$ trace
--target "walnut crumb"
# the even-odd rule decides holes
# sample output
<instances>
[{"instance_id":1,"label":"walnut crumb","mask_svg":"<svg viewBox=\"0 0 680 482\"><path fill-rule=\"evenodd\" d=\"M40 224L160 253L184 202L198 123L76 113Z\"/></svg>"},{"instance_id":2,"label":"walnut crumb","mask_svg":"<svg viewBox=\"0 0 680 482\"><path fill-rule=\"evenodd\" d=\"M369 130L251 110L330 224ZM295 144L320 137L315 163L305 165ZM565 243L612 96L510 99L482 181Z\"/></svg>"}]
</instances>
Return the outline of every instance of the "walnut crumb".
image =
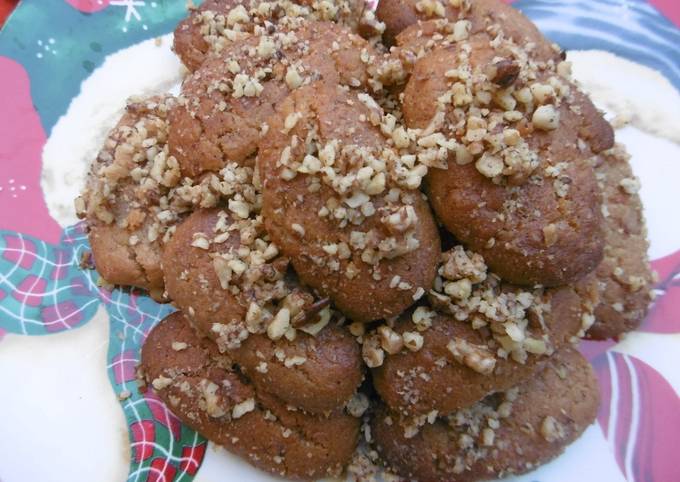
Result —
<instances>
[{"instance_id":1,"label":"walnut crumb","mask_svg":"<svg viewBox=\"0 0 680 482\"><path fill-rule=\"evenodd\" d=\"M467 342L466 340L455 338L448 343L447 347L457 361L482 374L486 375L490 375L495 368L496 360L492 353L485 347Z\"/></svg>"},{"instance_id":2,"label":"walnut crumb","mask_svg":"<svg viewBox=\"0 0 680 482\"><path fill-rule=\"evenodd\" d=\"M558 422L555 418L551 416L547 416L543 421L540 428L540 432L546 441L550 442L554 442L564 438L566 435L565 429L562 424Z\"/></svg>"},{"instance_id":3,"label":"walnut crumb","mask_svg":"<svg viewBox=\"0 0 680 482\"><path fill-rule=\"evenodd\" d=\"M254 410L255 408L255 401L252 397L246 400L235 405L232 409L232 419L239 419L244 415Z\"/></svg>"},{"instance_id":4,"label":"walnut crumb","mask_svg":"<svg viewBox=\"0 0 680 482\"><path fill-rule=\"evenodd\" d=\"M171 345L173 350L176 351L180 351L185 350L188 346L188 344L184 342L181 342L173 341Z\"/></svg>"}]
</instances>

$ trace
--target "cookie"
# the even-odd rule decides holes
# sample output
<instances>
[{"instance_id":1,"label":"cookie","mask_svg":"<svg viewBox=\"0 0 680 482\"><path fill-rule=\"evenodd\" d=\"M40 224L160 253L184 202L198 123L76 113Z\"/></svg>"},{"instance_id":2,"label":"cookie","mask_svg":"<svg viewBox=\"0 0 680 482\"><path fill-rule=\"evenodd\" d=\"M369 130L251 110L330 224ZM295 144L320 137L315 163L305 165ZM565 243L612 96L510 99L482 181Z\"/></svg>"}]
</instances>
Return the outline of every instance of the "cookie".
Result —
<instances>
[{"instance_id":1,"label":"cookie","mask_svg":"<svg viewBox=\"0 0 680 482\"><path fill-rule=\"evenodd\" d=\"M210 440L243 458L256 467L281 477L306 480L340 475L353 454L358 437L360 421L339 409L327 416L316 416L289 409L286 404L266 393L261 393L229 365L230 361L219 354L215 345L207 340L198 338L180 312L170 315L154 328L148 336L142 350L141 368L149 385L180 420Z\"/></svg>"},{"instance_id":2,"label":"cookie","mask_svg":"<svg viewBox=\"0 0 680 482\"><path fill-rule=\"evenodd\" d=\"M252 165L260 136L266 128L266 119L274 113L276 106L293 90L303 84L319 79L358 87L366 85L369 62L375 55L366 41L338 25L328 22L302 22L298 25L263 31L244 40L234 42L222 50L221 55L209 59L191 76L184 82L179 104L170 114L169 144L172 155L176 157L185 176L195 177L205 171L217 171L229 162L235 162L241 165Z\"/></svg>"},{"instance_id":3,"label":"cookie","mask_svg":"<svg viewBox=\"0 0 680 482\"><path fill-rule=\"evenodd\" d=\"M413 33L417 32L419 22L426 22L443 18L453 23L462 21L458 28L467 30L472 35L482 32L502 30L505 35L519 45L524 45L533 56L544 60L557 59L560 51L544 37L533 23L518 10L499 0L446 1L432 0L380 0L375 14L379 20L385 23L384 39L389 44L404 44L404 36L397 41L398 36L410 27Z\"/></svg>"},{"instance_id":4,"label":"cookie","mask_svg":"<svg viewBox=\"0 0 680 482\"><path fill-rule=\"evenodd\" d=\"M206 58L212 52L217 51L230 43L235 39L242 38L250 34L249 29L241 32L235 29L229 29L232 33L223 36L220 32L227 26L227 18L231 10L239 6L244 6L248 4L247 0L206 0L197 8L191 11L189 15L178 24L174 32L173 49L185 66L192 72L198 69ZM232 22L232 27L241 22Z\"/></svg>"},{"instance_id":5,"label":"cookie","mask_svg":"<svg viewBox=\"0 0 680 482\"><path fill-rule=\"evenodd\" d=\"M251 380L258 391L271 393L287 404L312 413L324 413L334 410L349 400L364 379L359 350L352 336L340 325L325 304L320 306L312 295L287 277L288 259L274 254L276 247L263 239L261 223L241 219L241 231L230 214L218 209L196 211L178 226L174 235L165 248L163 255L163 266L168 294L200 333L214 340L222 352L227 354ZM287 326L280 329L284 309ZM248 256L234 256L246 248ZM225 241L220 238L222 233L230 233Z\"/></svg>"},{"instance_id":6,"label":"cookie","mask_svg":"<svg viewBox=\"0 0 680 482\"><path fill-rule=\"evenodd\" d=\"M361 361L360 347L345 328L330 323L315 336L299 331L294 341L289 341L285 338L275 341L262 334L251 335L231 355L240 368L252 381L258 391L270 393L290 405L301 408L310 413L323 414L335 410L348 402L363 381L363 365Z\"/></svg>"},{"instance_id":7,"label":"cookie","mask_svg":"<svg viewBox=\"0 0 680 482\"><path fill-rule=\"evenodd\" d=\"M422 481L472 481L494 479L527 472L547 462L557 456L595 420L599 401L599 393L596 379L588 362L575 350L568 348L562 350L532 379L507 392L491 396L469 408L458 411L445 418L437 418L426 424L416 433L404 431L404 427L399 424L399 417L389 412L384 405L380 406L373 417L371 427L375 447L388 466L407 479Z\"/></svg>"},{"instance_id":8,"label":"cookie","mask_svg":"<svg viewBox=\"0 0 680 482\"><path fill-rule=\"evenodd\" d=\"M503 284L492 273L479 283L486 271L479 268L479 260L459 249L454 251L457 264L439 269L455 281L444 281L438 291L431 292L430 300L440 313L423 306L402 316L394 325L393 331L405 341L420 338L419 347L406 347L393 354L385 354L383 363L372 370L375 389L392 411L408 416L424 416L434 411L445 415L469 406L492 393L505 390L528 379L545 364L551 354L568 344L592 324L592 311L597 301L596 285L592 277L576 286L544 290L527 290ZM377 335L383 350L387 347L384 327ZM372 342L364 338L364 355Z\"/></svg>"},{"instance_id":9,"label":"cookie","mask_svg":"<svg viewBox=\"0 0 680 482\"><path fill-rule=\"evenodd\" d=\"M87 184L82 196L75 202L79 217L87 219L89 232L88 236L97 269L108 283L146 288L155 299L162 299L163 283L159 253L164 233L175 221L177 217L165 218L159 215L163 209L158 200L163 195L172 197L172 190L179 184L180 174L177 161L169 155L166 142L168 129L167 112L175 101L170 96L134 101L127 105L126 112L109 134L88 175Z\"/></svg>"},{"instance_id":10,"label":"cookie","mask_svg":"<svg viewBox=\"0 0 680 482\"><path fill-rule=\"evenodd\" d=\"M595 310L595 323L588 332L588 337L595 339L615 338L624 333L636 329L644 318L651 300L654 280L647 255L649 244L639 194L640 183L633 173L628 161L629 157L622 145L618 145L599 156L595 168L596 174L603 193L603 211L605 223L605 239L604 258L596 271L600 289L600 301Z\"/></svg>"},{"instance_id":11,"label":"cookie","mask_svg":"<svg viewBox=\"0 0 680 482\"><path fill-rule=\"evenodd\" d=\"M247 0L206 0L199 7L192 10L187 18L180 22L174 32L174 50L188 69L193 72L198 69L207 58L213 55L220 56L229 45L250 35L258 29L264 29L273 24L292 21L302 18L311 20L334 21L354 30L364 9L364 3L358 0L332 0L321 3L306 1L295 2L284 0L273 2L258 2Z\"/></svg>"},{"instance_id":12,"label":"cookie","mask_svg":"<svg viewBox=\"0 0 680 482\"><path fill-rule=\"evenodd\" d=\"M263 186L263 215L268 234L290 260L301 280L332 300L337 308L353 321L364 322L398 315L422 295L432 282L439 254L439 238L435 224L426 202L416 188L420 182L418 167L406 166L389 146L375 123L380 123L381 111L370 96L320 82L297 90L277 108L277 115L270 118L268 131L261 141L258 160Z\"/></svg>"},{"instance_id":13,"label":"cookie","mask_svg":"<svg viewBox=\"0 0 680 482\"><path fill-rule=\"evenodd\" d=\"M165 247L162 254L162 265L168 296L197 326L202 327L205 333L211 333L213 323L227 327L219 330L222 337L221 347L225 349L237 346L249 335L245 321L247 308L240 303L238 294L229 290L229 283L225 278L224 289L215 267L222 268L223 261L214 261L213 253L226 252L240 246L240 232L236 231L221 243L211 243L207 240L214 239L216 225L232 226L232 219L229 213L219 209L196 211L178 226L172 238ZM271 272L265 285L271 292L275 291L277 281L283 277L287 266L287 259L265 264Z\"/></svg>"},{"instance_id":14,"label":"cookie","mask_svg":"<svg viewBox=\"0 0 680 482\"><path fill-rule=\"evenodd\" d=\"M425 182L430 202L440 221L462 243L483 255L490 268L503 279L516 284L554 286L570 283L592 271L601 261L604 241L600 194L590 160L594 153L610 145L613 138L611 128L587 99L560 73L567 68L535 63L510 41L491 42L485 33L452 46L435 48L417 62L404 92L403 113L408 128L433 130L451 145L447 161L430 170Z\"/></svg>"}]
</instances>

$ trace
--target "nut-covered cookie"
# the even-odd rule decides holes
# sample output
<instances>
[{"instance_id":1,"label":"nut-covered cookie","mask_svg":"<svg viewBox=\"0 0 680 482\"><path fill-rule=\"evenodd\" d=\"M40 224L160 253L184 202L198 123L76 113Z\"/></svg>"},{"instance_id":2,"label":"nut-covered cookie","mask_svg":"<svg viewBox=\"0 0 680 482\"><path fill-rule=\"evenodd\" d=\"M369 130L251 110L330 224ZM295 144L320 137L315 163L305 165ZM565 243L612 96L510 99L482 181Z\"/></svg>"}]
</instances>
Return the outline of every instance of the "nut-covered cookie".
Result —
<instances>
[{"instance_id":1,"label":"nut-covered cookie","mask_svg":"<svg viewBox=\"0 0 680 482\"><path fill-rule=\"evenodd\" d=\"M613 138L611 128L587 99L565 78L567 67L535 62L508 39L495 40L484 34L434 49L418 60L404 92L403 113L408 128L432 130L438 144L447 148L449 154L428 173L426 185L430 203L441 222L465 245L483 255L490 268L503 279L517 284L555 286L575 281L594 269L601 261L604 240L600 194L590 160L594 153L610 146Z\"/></svg>"},{"instance_id":2,"label":"nut-covered cookie","mask_svg":"<svg viewBox=\"0 0 680 482\"><path fill-rule=\"evenodd\" d=\"M555 59L559 54L559 50L543 36L532 22L519 11L498 0L454 0L450 1L430 0L380 0L375 14L379 20L385 23L385 41L392 44L399 34L409 27L415 32L418 28L418 23L439 19L445 19L452 23L460 22L456 28L473 34L484 32L494 33L500 30L509 38L519 45L523 45L531 55L544 60ZM396 43L403 44L403 38Z\"/></svg>"},{"instance_id":3,"label":"nut-covered cookie","mask_svg":"<svg viewBox=\"0 0 680 482\"><path fill-rule=\"evenodd\" d=\"M457 248L442 255L446 261L439 270L441 276L430 294L430 302L444 315L424 306L404 315L389 329L385 327L363 339L364 356L370 357L374 349L385 351L382 364L373 368L373 379L376 390L392 411L408 416L425 416L433 411L445 415L475 403L491 393L507 389L530 378L549 358L555 351L570 343L576 335L582 336L593 322L592 310L597 301L596 286L591 276L576 286L544 290L527 290L502 284L494 274L487 274L481 257ZM398 350L390 350L391 341L401 338L403 347ZM411 339L419 340L412 347L408 344Z\"/></svg>"},{"instance_id":4,"label":"nut-covered cookie","mask_svg":"<svg viewBox=\"0 0 680 482\"><path fill-rule=\"evenodd\" d=\"M358 345L344 327L338 326L325 301L316 299L308 291L297 285L286 275L288 260L278 254L278 249L266 240L260 221L247 219L233 222L234 214L218 209L196 211L180 224L163 252L163 266L168 294L200 333L214 340L222 351L228 355L252 381L258 391L271 393L286 403L313 413L324 413L334 410L349 400L364 378Z\"/></svg>"},{"instance_id":5,"label":"nut-covered cookie","mask_svg":"<svg viewBox=\"0 0 680 482\"><path fill-rule=\"evenodd\" d=\"M323 2L277 0L276 2L262 2L250 0L206 0L199 7L192 10L187 18L180 22L174 32L174 50L188 69L193 72L198 69L207 58L214 55L220 56L233 42L241 40L261 29L265 29L280 22L286 23L300 19L327 21L334 21L352 29L356 27L364 8L364 3L359 0L327 0Z\"/></svg>"},{"instance_id":6,"label":"nut-covered cookie","mask_svg":"<svg viewBox=\"0 0 680 482\"><path fill-rule=\"evenodd\" d=\"M565 348L556 354L534 378L506 392L493 395L467 409L463 409L443 418L433 418L415 433L399 424L399 417L381 405L374 415L371 426L376 448L388 465L403 477L424 482L445 481L472 481L492 479L527 472L557 456L595 420L599 400L598 383L588 362L575 349Z\"/></svg>"},{"instance_id":7,"label":"nut-covered cookie","mask_svg":"<svg viewBox=\"0 0 680 482\"><path fill-rule=\"evenodd\" d=\"M241 28L246 27L237 15L240 9L236 10L230 21L227 20L231 11L240 5L245 9L248 0L206 0L179 23L174 32L173 49L187 68L192 72L198 69L209 54L218 52L235 40L243 38L249 35L253 29Z\"/></svg>"},{"instance_id":8,"label":"nut-covered cookie","mask_svg":"<svg viewBox=\"0 0 680 482\"><path fill-rule=\"evenodd\" d=\"M431 286L440 250L438 233L428 206L417 188L427 168L416 164L414 155L409 159L410 165L387 143L379 127L383 113L368 94L357 94L341 87L319 82L295 92L282 103L269 121L269 130L260 143L258 159L263 185L263 215L266 227L272 239L288 257L302 281L330 298L341 311L352 320L363 322L397 315L407 308Z\"/></svg>"},{"instance_id":9,"label":"nut-covered cookie","mask_svg":"<svg viewBox=\"0 0 680 482\"><path fill-rule=\"evenodd\" d=\"M346 328L338 326L333 323L326 326L315 337L300 330L293 341L285 339L273 340L266 335L260 334L252 335L242 343L241 347L231 352L231 356L245 374L249 376L258 391L270 393L292 406L302 408L309 413L322 414L333 411L347 403L354 394L363 380L363 365L361 361L360 348Z\"/></svg>"},{"instance_id":10,"label":"nut-covered cookie","mask_svg":"<svg viewBox=\"0 0 680 482\"><path fill-rule=\"evenodd\" d=\"M220 56L206 60L200 68L184 82L178 106L170 113L169 147L172 155L176 157L185 176L194 177L205 171L217 171L230 162L235 162L241 165L252 165L260 136L266 128L265 120L274 113L275 106L295 89L318 79L357 87L367 85L367 68L376 56L366 41L344 28L329 22L308 22L300 20L296 25L261 31L243 40L233 42L223 49Z\"/></svg>"},{"instance_id":11,"label":"nut-covered cookie","mask_svg":"<svg viewBox=\"0 0 680 482\"><path fill-rule=\"evenodd\" d=\"M590 338L599 339L612 338L637 328L644 318L651 300L651 291L654 281L647 255L648 246L647 235L639 194L640 182L634 175L628 161L629 157L623 146L619 145L599 156L595 168L596 174L603 193L603 213L605 221L605 239L604 258L596 271L600 289L600 301L595 310L596 322L587 333Z\"/></svg>"},{"instance_id":12,"label":"nut-covered cookie","mask_svg":"<svg viewBox=\"0 0 680 482\"><path fill-rule=\"evenodd\" d=\"M340 475L353 454L358 437L360 421L338 409L326 417L292 410L273 396L260 392L231 367L229 360L221 356L213 343L197 336L181 313L175 313L163 320L148 336L142 350L141 366L147 382L174 413L185 423L212 441L247 460L257 467L282 477L307 480Z\"/></svg>"},{"instance_id":13,"label":"nut-covered cookie","mask_svg":"<svg viewBox=\"0 0 680 482\"><path fill-rule=\"evenodd\" d=\"M126 112L109 134L89 173L86 187L81 197L76 200L77 215L88 220L89 239L97 269L106 281L113 284L130 285L146 289L157 299L162 298L163 284L159 253L163 235L176 220L178 216L162 217L163 207L159 201L160 196L166 196L166 202L172 202L175 187L179 184L180 174L177 161L169 155L166 142L168 129L167 114L175 100L170 97L133 101L126 107Z\"/></svg>"}]
</instances>

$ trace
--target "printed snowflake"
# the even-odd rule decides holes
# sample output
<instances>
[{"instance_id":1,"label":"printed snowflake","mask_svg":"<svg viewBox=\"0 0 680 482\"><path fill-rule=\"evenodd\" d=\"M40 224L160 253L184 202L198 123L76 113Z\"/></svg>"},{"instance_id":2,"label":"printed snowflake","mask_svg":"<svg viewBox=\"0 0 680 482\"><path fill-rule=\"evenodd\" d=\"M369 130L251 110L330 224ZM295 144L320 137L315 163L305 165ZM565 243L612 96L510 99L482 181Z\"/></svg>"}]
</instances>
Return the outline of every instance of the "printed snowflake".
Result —
<instances>
[{"instance_id":1,"label":"printed snowflake","mask_svg":"<svg viewBox=\"0 0 680 482\"><path fill-rule=\"evenodd\" d=\"M137 21L141 21L141 16L138 11L136 7L145 6L145 0L111 0L110 3L111 6L115 6L126 7L125 17L125 21L128 23L133 15Z\"/></svg>"}]
</instances>

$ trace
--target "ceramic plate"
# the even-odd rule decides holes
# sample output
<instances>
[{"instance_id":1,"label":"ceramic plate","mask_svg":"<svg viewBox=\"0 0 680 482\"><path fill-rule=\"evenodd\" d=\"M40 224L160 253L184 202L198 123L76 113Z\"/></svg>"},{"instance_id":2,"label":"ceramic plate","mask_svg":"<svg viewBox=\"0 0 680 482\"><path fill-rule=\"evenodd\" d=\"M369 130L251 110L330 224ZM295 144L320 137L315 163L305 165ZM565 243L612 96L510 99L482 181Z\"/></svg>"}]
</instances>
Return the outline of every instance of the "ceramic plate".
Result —
<instances>
[{"instance_id":1,"label":"ceramic plate","mask_svg":"<svg viewBox=\"0 0 680 482\"><path fill-rule=\"evenodd\" d=\"M0 33L0 379L3 385L0 400L0 481L5 482L32 481L163 481L274 480L210 444L199 435L180 423L151 392L140 394L134 379L140 347L148 331L171 310L136 291L100 289L96 272L79 268L81 257L89 249L83 229L73 214L72 199L79 192L85 171L107 129L114 125L128 96L176 90L182 75L180 64L170 50L170 32L186 12L186 0L22 0ZM680 34L669 18L680 20L680 6L673 0L652 2L658 7L641 0L521 0L515 3L551 38L570 51L576 77L618 126L617 139L629 148L635 173L640 177L651 243L650 256L658 277L656 300L641 328L618 342L584 343L582 349L594 366L600 382L602 402L597 422L557 460L517 480L548 482L598 481L679 482L680 408L680 226L677 211L680 195Z\"/></svg>"}]
</instances>

